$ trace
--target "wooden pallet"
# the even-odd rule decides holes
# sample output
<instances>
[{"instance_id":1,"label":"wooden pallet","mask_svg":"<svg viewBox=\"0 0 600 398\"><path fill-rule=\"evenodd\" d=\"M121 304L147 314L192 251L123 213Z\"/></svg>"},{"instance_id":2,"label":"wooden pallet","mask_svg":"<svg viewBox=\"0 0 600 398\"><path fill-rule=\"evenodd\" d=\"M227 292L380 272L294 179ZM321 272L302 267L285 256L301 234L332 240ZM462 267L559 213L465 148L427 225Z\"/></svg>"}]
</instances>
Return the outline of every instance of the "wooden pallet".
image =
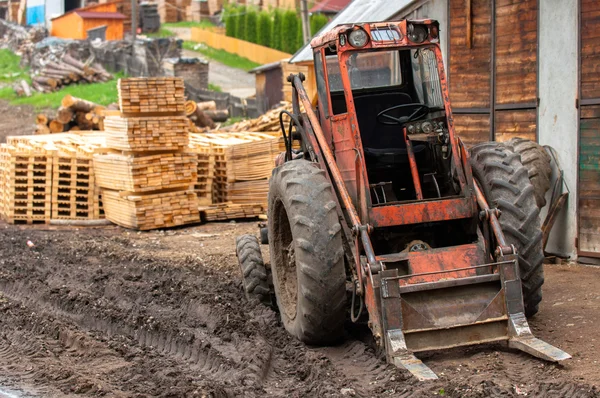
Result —
<instances>
[{"instance_id":1,"label":"wooden pallet","mask_svg":"<svg viewBox=\"0 0 600 398\"><path fill-rule=\"evenodd\" d=\"M2 167L2 207L2 218L11 223L23 223L27 224L46 223L50 221L51 213L52 160L45 152L31 149L23 146L15 147L3 144L0 150L0 155Z\"/></svg>"},{"instance_id":2,"label":"wooden pallet","mask_svg":"<svg viewBox=\"0 0 600 398\"><path fill-rule=\"evenodd\" d=\"M207 222L249 218L255 218L265 214L266 210L261 204L244 204L222 203L211 206L201 206L199 209L202 221Z\"/></svg>"},{"instance_id":3,"label":"wooden pallet","mask_svg":"<svg viewBox=\"0 0 600 398\"><path fill-rule=\"evenodd\" d=\"M104 124L106 136L106 147L124 151L182 151L188 144L189 140L188 133L189 127L187 117L183 116L125 117L109 115L105 117Z\"/></svg>"},{"instance_id":4,"label":"wooden pallet","mask_svg":"<svg viewBox=\"0 0 600 398\"><path fill-rule=\"evenodd\" d=\"M52 200L52 219L68 219L72 220L83 219L88 220L101 218L102 209L98 190L95 183L95 177L92 158L89 154L83 156L81 153L70 151L56 151L53 155Z\"/></svg>"},{"instance_id":5,"label":"wooden pallet","mask_svg":"<svg viewBox=\"0 0 600 398\"><path fill-rule=\"evenodd\" d=\"M183 79L174 77L152 77L150 78L127 78L119 79L117 84L120 110L124 113L129 114L160 113L179 113L185 115L185 97L184 93L185 89Z\"/></svg>"},{"instance_id":6,"label":"wooden pallet","mask_svg":"<svg viewBox=\"0 0 600 398\"><path fill-rule=\"evenodd\" d=\"M187 188L196 183L198 167L197 163L198 159L196 154L178 153L161 153L150 155L116 154L98 154L94 156L94 164L97 180L97 184L103 188L114 190L135 192L139 193L178 188Z\"/></svg>"},{"instance_id":7,"label":"wooden pallet","mask_svg":"<svg viewBox=\"0 0 600 398\"><path fill-rule=\"evenodd\" d=\"M147 230L178 226L191 223L199 223L200 219L196 196L194 192L190 190L145 194L137 194L125 195L113 190L102 189L102 195L103 203L107 219L116 224L128 228L140 230Z\"/></svg>"}]
</instances>

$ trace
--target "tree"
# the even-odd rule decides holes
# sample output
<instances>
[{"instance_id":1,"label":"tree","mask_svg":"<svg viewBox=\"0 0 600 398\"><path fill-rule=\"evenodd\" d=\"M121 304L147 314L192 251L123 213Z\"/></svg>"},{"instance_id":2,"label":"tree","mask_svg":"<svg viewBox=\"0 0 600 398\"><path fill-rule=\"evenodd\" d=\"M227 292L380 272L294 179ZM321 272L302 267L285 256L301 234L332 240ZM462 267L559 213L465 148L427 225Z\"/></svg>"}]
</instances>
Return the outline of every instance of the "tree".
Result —
<instances>
[{"instance_id":1,"label":"tree","mask_svg":"<svg viewBox=\"0 0 600 398\"><path fill-rule=\"evenodd\" d=\"M283 16L281 36L282 44L281 42L282 51L286 52L291 54L295 52L297 48L299 23L299 19L295 11L286 11Z\"/></svg>"},{"instance_id":2,"label":"tree","mask_svg":"<svg viewBox=\"0 0 600 398\"><path fill-rule=\"evenodd\" d=\"M234 5L230 5L225 7L223 18L225 22L226 32L226 36L235 37L236 33L237 15L237 9Z\"/></svg>"},{"instance_id":3,"label":"tree","mask_svg":"<svg viewBox=\"0 0 600 398\"><path fill-rule=\"evenodd\" d=\"M244 6L237 8L237 14L236 12L237 17L236 22L236 30L235 37L239 39L244 39L246 34L246 20L245 16L247 10L245 6Z\"/></svg>"},{"instance_id":4,"label":"tree","mask_svg":"<svg viewBox=\"0 0 600 398\"><path fill-rule=\"evenodd\" d=\"M311 31L311 35L315 35L319 30L329 22L328 17L321 13L316 13L318 14L312 14L310 18Z\"/></svg>"},{"instance_id":5,"label":"tree","mask_svg":"<svg viewBox=\"0 0 600 398\"><path fill-rule=\"evenodd\" d=\"M283 29L282 31L283 14L280 9L275 9L273 16L273 22L271 38L271 47L278 50L283 51L282 40L282 35Z\"/></svg>"},{"instance_id":6,"label":"tree","mask_svg":"<svg viewBox=\"0 0 600 398\"><path fill-rule=\"evenodd\" d=\"M258 13L253 8L248 8L245 17L245 33L242 39L253 43L258 43Z\"/></svg>"},{"instance_id":7,"label":"tree","mask_svg":"<svg viewBox=\"0 0 600 398\"><path fill-rule=\"evenodd\" d=\"M263 11L259 14L258 23L258 41L257 39L258 44L268 47L273 47L272 40L273 22L270 13L266 12L267 11Z\"/></svg>"}]
</instances>

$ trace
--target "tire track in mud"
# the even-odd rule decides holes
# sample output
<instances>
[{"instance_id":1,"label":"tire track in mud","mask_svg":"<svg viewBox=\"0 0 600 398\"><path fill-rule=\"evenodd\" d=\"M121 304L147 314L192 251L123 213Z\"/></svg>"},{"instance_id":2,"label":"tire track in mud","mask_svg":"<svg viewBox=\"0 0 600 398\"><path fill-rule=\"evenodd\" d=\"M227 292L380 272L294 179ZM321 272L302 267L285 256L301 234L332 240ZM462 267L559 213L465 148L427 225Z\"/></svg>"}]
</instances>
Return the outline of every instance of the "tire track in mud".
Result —
<instances>
[{"instance_id":1,"label":"tire track in mud","mask_svg":"<svg viewBox=\"0 0 600 398\"><path fill-rule=\"evenodd\" d=\"M240 340L227 343L216 339L201 332L190 341L181 335L185 333L176 329L167 331L159 330L149 330L143 327L134 327L121 320L114 320L103 318L87 308L77 309L69 301L44 299L40 293L30 290L21 283L11 284L0 284L0 289L8 299L25 304L34 311L54 314L84 330L99 332L110 337L119 335L126 336L137 343L141 347L150 349L162 355L170 357L176 360L186 362L189 367L216 382L222 383L235 379L241 380L243 385L247 387L258 386L262 383L269 368L273 351L272 347L262 338L257 338L251 341ZM66 347L79 351L86 346L80 340L69 336L68 332L60 329L58 338ZM254 351L260 354L247 356L243 353ZM31 332L40 333L39 328L34 328ZM97 352L98 347L91 351ZM219 348L214 348L218 342Z\"/></svg>"},{"instance_id":2,"label":"tire track in mud","mask_svg":"<svg viewBox=\"0 0 600 398\"><path fill-rule=\"evenodd\" d=\"M344 388L350 389L359 397L387 396L402 397L432 396L444 390L447 397L517 396L513 386L519 380L526 380L529 396L597 397L598 393L576 383L560 368L539 365L538 361L513 352L458 349L452 353L426 355L423 359L442 377L437 382L418 384L406 372L386 364L361 332L348 327L349 339L337 347L308 347L287 335L274 311L244 300L234 263L222 264L228 255L215 256L219 268L212 269L210 264L191 264L185 251L170 259L167 250L157 259L154 252L141 250L135 246L143 236L99 236L95 239L65 231L56 234L0 230L0 281L0 363L21 358L23 366L7 369L0 364L0 377L7 375L17 387L20 381L50 393L38 395L56 397L78 394L87 396L144 397L156 396L259 397L267 395L278 397L340 397ZM25 236L37 242L35 250L23 250L16 242L24 242ZM10 304L8 310L2 310L2 291Z\"/></svg>"}]
</instances>

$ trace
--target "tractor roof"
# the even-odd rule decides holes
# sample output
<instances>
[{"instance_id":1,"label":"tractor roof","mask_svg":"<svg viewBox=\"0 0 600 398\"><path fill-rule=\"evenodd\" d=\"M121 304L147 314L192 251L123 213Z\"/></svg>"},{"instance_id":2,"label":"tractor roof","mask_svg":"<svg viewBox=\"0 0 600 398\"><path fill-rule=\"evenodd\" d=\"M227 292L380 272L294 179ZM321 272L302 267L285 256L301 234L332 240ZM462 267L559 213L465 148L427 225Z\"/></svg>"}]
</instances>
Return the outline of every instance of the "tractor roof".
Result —
<instances>
[{"instance_id":1,"label":"tractor roof","mask_svg":"<svg viewBox=\"0 0 600 398\"><path fill-rule=\"evenodd\" d=\"M336 41L339 37L340 34L349 30L359 27L364 29L366 25L369 26L369 30L390 29L397 29L401 32L403 36L406 35L406 27L408 23L421 24L430 24L438 21L431 19L410 20L406 19L405 20L382 22L366 22L342 24L338 25L331 29L316 36L311 40L310 44L313 49Z\"/></svg>"}]
</instances>

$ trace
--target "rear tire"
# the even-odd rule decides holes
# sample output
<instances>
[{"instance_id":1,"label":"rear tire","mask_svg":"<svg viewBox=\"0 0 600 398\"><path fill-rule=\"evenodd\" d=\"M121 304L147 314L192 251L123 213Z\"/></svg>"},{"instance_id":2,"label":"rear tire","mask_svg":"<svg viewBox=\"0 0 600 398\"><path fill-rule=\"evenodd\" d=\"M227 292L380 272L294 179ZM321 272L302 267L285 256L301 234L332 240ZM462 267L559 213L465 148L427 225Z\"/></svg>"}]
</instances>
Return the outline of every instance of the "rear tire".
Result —
<instances>
[{"instance_id":1,"label":"rear tire","mask_svg":"<svg viewBox=\"0 0 600 398\"><path fill-rule=\"evenodd\" d=\"M546 202L545 195L550 187L552 171L551 166L551 158L542 146L532 141L521 138L514 138L509 141L504 143L508 148L521 156L521 162L528 172L529 178L534 188L535 199L538 207L541 208L545 206Z\"/></svg>"},{"instance_id":2,"label":"rear tire","mask_svg":"<svg viewBox=\"0 0 600 398\"><path fill-rule=\"evenodd\" d=\"M268 281L268 275L264 263L257 238L252 235L242 235L236 238L236 253L237 255L242 277L243 288L246 296L249 301L256 300L266 305L271 305L271 293Z\"/></svg>"},{"instance_id":3,"label":"rear tire","mask_svg":"<svg viewBox=\"0 0 600 398\"><path fill-rule=\"evenodd\" d=\"M474 176L478 181L491 208L497 207L502 213L498 219L508 244L513 244L517 248L520 276L522 284L525 313L528 317L536 314L542 298L542 292L541 288L544 282L542 236L539 217L539 210L536 204L534 194L534 188L529 179L527 169L522 165L519 154L513 152L502 144L495 142L490 142L477 145L471 148L471 164Z\"/></svg>"},{"instance_id":4,"label":"rear tire","mask_svg":"<svg viewBox=\"0 0 600 398\"><path fill-rule=\"evenodd\" d=\"M344 253L341 232L333 189L324 172L313 163L303 160L292 160L276 168L270 181L268 215L271 264L275 293L283 324L288 332L307 344L327 344L340 340L343 335L343 326L346 312L345 303L346 299Z\"/></svg>"}]
</instances>

